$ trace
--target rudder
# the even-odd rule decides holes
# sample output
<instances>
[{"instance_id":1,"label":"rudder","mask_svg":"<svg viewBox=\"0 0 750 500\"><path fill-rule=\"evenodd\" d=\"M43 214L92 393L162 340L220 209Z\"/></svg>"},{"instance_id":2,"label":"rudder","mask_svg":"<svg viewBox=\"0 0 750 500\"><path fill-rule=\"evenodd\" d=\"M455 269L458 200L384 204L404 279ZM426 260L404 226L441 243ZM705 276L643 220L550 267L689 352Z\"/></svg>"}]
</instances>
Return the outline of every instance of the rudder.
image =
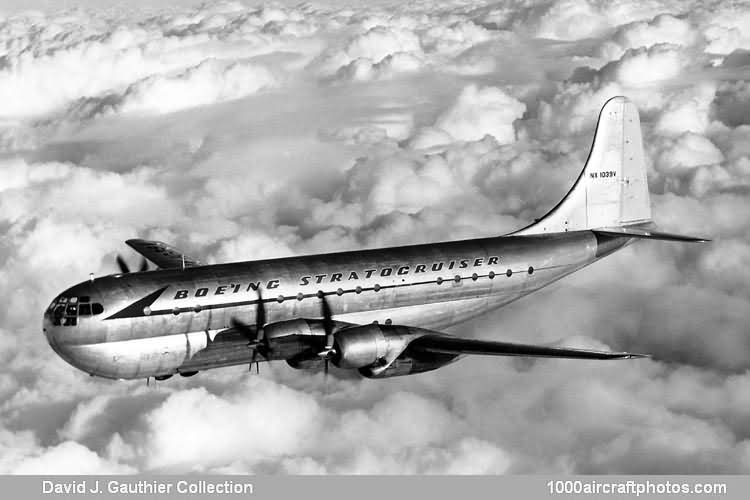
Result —
<instances>
[{"instance_id":1,"label":"rudder","mask_svg":"<svg viewBox=\"0 0 750 500\"><path fill-rule=\"evenodd\" d=\"M638 109L626 97L618 96L607 101L602 108L599 116L592 146L583 170L567 195L546 215L533 224L512 234L522 235L627 226L651 221L651 211Z\"/></svg>"}]
</instances>

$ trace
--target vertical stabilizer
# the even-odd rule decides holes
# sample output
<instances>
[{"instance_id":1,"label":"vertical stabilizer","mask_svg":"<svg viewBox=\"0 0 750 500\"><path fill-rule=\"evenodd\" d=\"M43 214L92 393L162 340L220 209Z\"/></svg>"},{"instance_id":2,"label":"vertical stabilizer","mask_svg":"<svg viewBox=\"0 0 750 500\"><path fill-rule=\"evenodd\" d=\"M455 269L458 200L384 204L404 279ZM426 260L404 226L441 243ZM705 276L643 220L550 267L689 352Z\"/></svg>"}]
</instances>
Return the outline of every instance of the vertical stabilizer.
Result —
<instances>
[{"instance_id":1,"label":"vertical stabilizer","mask_svg":"<svg viewBox=\"0 0 750 500\"><path fill-rule=\"evenodd\" d=\"M535 223L515 233L520 235L626 226L651 221L651 211L639 116L636 106L626 98L619 96L607 101L600 112L593 143L586 163L574 186L557 206Z\"/></svg>"}]
</instances>

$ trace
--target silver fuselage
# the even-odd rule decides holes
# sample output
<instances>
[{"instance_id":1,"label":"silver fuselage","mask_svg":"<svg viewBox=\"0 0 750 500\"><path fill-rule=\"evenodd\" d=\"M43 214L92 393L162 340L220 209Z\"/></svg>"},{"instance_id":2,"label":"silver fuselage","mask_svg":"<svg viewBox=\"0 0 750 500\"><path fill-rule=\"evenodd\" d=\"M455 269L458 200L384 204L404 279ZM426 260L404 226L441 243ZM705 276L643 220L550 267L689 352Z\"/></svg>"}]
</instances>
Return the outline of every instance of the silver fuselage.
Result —
<instances>
[{"instance_id":1,"label":"silver fuselage","mask_svg":"<svg viewBox=\"0 0 750 500\"><path fill-rule=\"evenodd\" d=\"M68 362L89 374L112 378L139 378L249 363L251 354L245 339L230 330L232 317L253 326L261 291L269 324L304 318L321 318L320 292L325 294L336 322L359 324L375 322L440 329L500 307L541 288L627 244L628 238L601 238L588 230L535 236L511 236L225 264L104 276L73 286L58 297L44 315L44 332L55 351ZM102 313L78 317L75 326L53 325L53 311L60 300L85 298L103 306ZM272 357L281 359L293 353L294 346L287 346Z\"/></svg>"}]
</instances>

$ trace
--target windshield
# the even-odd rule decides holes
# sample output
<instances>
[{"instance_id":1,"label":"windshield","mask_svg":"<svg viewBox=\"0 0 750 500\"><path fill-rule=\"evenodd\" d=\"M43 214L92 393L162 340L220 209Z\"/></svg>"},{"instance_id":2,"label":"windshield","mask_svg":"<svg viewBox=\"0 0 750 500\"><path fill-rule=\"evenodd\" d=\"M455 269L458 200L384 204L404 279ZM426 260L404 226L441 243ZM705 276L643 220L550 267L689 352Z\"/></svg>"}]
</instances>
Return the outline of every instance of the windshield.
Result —
<instances>
[{"instance_id":1,"label":"windshield","mask_svg":"<svg viewBox=\"0 0 750 500\"><path fill-rule=\"evenodd\" d=\"M60 296L50 304L49 309L52 313L52 324L56 326L77 326L79 320L88 317L103 313L103 305L97 302L91 302L89 296L71 297Z\"/></svg>"}]
</instances>

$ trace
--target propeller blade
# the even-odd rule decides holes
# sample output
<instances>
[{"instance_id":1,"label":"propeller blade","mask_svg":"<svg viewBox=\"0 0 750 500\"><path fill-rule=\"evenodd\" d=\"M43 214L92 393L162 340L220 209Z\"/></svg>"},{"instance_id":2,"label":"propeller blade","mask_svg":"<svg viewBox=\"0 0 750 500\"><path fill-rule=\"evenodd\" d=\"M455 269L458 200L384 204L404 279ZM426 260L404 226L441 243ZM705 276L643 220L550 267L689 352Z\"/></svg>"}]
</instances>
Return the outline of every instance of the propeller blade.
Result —
<instances>
[{"instance_id":1,"label":"propeller blade","mask_svg":"<svg viewBox=\"0 0 750 500\"><path fill-rule=\"evenodd\" d=\"M125 274L129 273L130 271L129 267L126 262L122 256L118 254L116 257L116 261L119 268L122 273Z\"/></svg>"},{"instance_id":2,"label":"propeller blade","mask_svg":"<svg viewBox=\"0 0 750 500\"><path fill-rule=\"evenodd\" d=\"M253 330L248 325L233 317L232 317L230 321L231 326L235 329L242 333L244 337L249 341L247 342L253 342L255 339L253 335Z\"/></svg>"},{"instance_id":3,"label":"propeller blade","mask_svg":"<svg viewBox=\"0 0 750 500\"><path fill-rule=\"evenodd\" d=\"M261 341L265 339L264 331L264 327L266 323L266 318L265 307L260 287L257 291L258 295L258 305L256 315L256 340Z\"/></svg>"},{"instance_id":4,"label":"propeller blade","mask_svg":"<svg viewBox=\"0 0 750 500\"><path fill-rule=\"evenodd\" d=\"M323 295L321 298L322 304L321 304L323 319L323 328L326 335L326 350L332 349L334 341L333 333L334 323L332 319L332 315L330 307L327 301Z\"/></svg>"},{"instance_id":5,"label":"propeller blade","mask_svg":"<svg viewBox=\"0 0 750 500\"><path fill-rule=\"evenodd\" d=\"M126 274L131 272L130 268L124 258L119 254L116 257L116 262L122 274ZM148 270L148 261L144 258L143 258L140 265L138 272L143 272Z\"/></svg>"},{"instance_id":6,"label":"propeller blade","mask_svg":"<svg viewBox=\"0 0 750 500\"><path fill-rule=\"evenodd\" d=\"M323 319L323 326L324 330L327 335L332 332L333 328L333 323L331 310L329 305L327 301L323 295L321 298L322 306L321 304Z\"/></svg>"},{"instance_id":7,"label":"propeller blade","mask_svg":"<svg viewBox=\"0 0 750 500\"><path fill-rule=\"evenodd\" d=\"M269 341L265 334L266 316L266 312L263 297L260 288L257 290L258 296L258 305L256 315L256 341L255 352L259 354L268 361L268 355L270 351L270 346Z\"/></svg>"},{"instance_id":8,"label":"propeller blade","mask_svg":"<svg viewBox=\"0 0 750 500\"><path fill-rule=\"evenodd\" d=\"M270 350L269 342L264 333L264 329L266 322L266 315L262 292L258 288L258 300L256 314L256 323L254 331L250 326L234 317L231 318L230 323L232 327L240 332L248 341L247 345L253 349L249 367L251 369L253 362L256 366L256 373L259 373L259 363L256 358L259 355L267 361Z\"/></svg>"}]
</instances>

